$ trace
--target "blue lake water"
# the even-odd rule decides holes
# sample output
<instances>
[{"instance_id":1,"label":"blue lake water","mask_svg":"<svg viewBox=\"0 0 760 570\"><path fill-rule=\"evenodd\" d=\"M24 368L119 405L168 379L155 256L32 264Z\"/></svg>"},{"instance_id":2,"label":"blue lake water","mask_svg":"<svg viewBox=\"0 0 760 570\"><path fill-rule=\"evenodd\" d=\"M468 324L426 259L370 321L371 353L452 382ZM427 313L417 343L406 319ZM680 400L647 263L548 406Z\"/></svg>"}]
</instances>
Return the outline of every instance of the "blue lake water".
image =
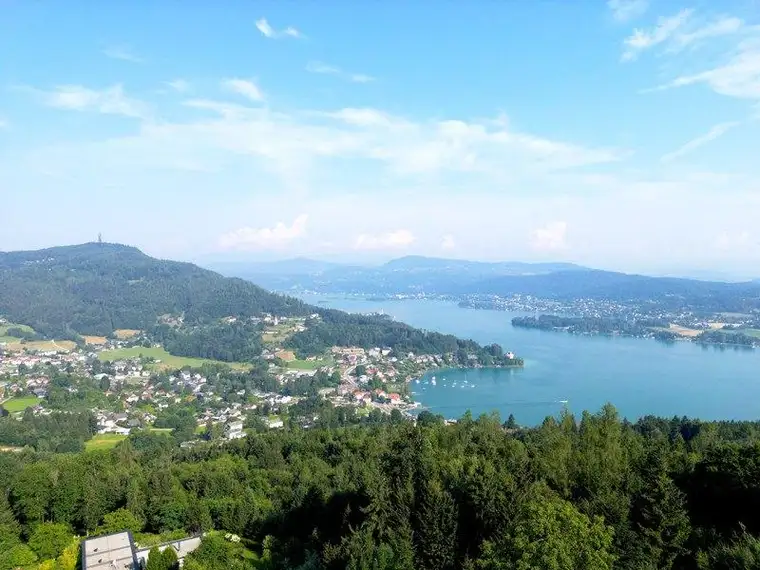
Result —
<instances>
[{"instance_id":1,"label":"blue lake water","mask_svg":"<svg viewBox=\"0 0 760 570\"><path fill-rule=\"evenodd\" d=\"M412 385L414 396L425 408L450 418L457 418L469 409L474 415L497 410L504 420L512 412L520 424L538 424L548 415L556 415L566 406L576 415L585 410L596 411L607 402L612 402L622 415L632 420L648 414L670 417L674 415L708 419L760 419L760 350L708 347L688 342L665 344L649 339L572 335L564 333L522 329L511 327L512 313L458 308L454 303L414 300L380 302L329 296L302 296L305 301L351 312L383 311L399 320L420 328L448 333L486 343L496 342L526 359L523 369L483 369L436 371ZM436 386L428 382L435 373Z\"/></svg>"}]
</instances>

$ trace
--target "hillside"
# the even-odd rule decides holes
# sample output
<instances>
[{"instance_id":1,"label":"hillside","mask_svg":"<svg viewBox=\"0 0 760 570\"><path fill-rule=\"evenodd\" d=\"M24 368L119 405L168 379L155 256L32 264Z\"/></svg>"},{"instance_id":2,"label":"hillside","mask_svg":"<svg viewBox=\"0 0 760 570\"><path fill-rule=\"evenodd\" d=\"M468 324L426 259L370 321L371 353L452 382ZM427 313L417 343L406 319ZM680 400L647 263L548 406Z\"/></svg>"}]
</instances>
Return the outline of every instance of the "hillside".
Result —
<instances>
[{"instance_id":1,"label":"hillside","mask_svg":"<svg viewBox=\"0 0 760 570\"><path fill-rule=\"evenodd\" d=\"M319 271L279 274L266 273L262 266L238 267L235 274L274 290L309 290L325 293L396 294L420 293L444 295L495 295L508 296L518 294L552 299L567 300L583 298L618 302L656 300L663 306L688 306L705 310L726 311L744 311L760 307L760 281L739 283L668 277L655 277L591 269L568 263L525 263L513 262L493 263L408 256L374 267L340 266L330 268L321 266Z\"/></svg>"},{"instance_id":2,"label":"hillside","mask_svg":"<svg viewBox=\"0 0 760 570\"><path fill-rule=\"evenodd\" d=\"M180 356L249 361L261 348L259 331L250 323L221 324L217 321L226 316L251 317L267 313L283 316L304 316L317 313L321 317L306 330L295 334L286 343L303 356L322 353L331 346L390 347L402 352L433 353L457 353L460 360L465 363L468 354L478 354L482 363L496 363L504 355L500 347L480 347L477 343L434 332L420 330L380 316L356 315L308 305L296 299L271 293L245 280L225 277L192 264L151 258L135 248L114 244L91 243L29 252L0 253L0 314L12 322L29 325L42 335L58 338L74 338L78 335L107 335L118 329L146 330L173 353ZM160 316L183 315L184 326L180 329L157 325Z\"/></svg>"},{"instance_id":3,"label":"hillside","mask_svg":"<svg viewBox=\"0 0 760 570\"><path fill-rule=\"evenodd\" d=\"M453 293L474 293L503 295L524 294L547 298L566 299L588 298L592 299L616 301L634 300L638 301L653 300L664 302L669 299L674 304L687 304L705 309L726 310L744 310L756 305L760 296L760 285L753 283L732 283L704 281L689 279L647 276L595 270L564 271L542 275L522 276L502 276L454 289Z\"/></svg>"},{"instance_id":4,"label":"hillside","mask_svg":"<svg viewBox=\"0 0 760 570\"><path fill-rule=\"evenodd\" d=\"M155 324L157 317L164 314L184 314L187 321L220 318L232 314L253 316L265 312L287 315L307 315L310 309L300 301L274 294L241 279L230 279L191 264L153 259L135 248L121 245L89 243L80 245L25 252L0 253L0 313L12 321L31 325L36 331L49 336L66 336L74 332L81 334L106 335L117 329L145 329Z\"/></svg>"}]
</instances>

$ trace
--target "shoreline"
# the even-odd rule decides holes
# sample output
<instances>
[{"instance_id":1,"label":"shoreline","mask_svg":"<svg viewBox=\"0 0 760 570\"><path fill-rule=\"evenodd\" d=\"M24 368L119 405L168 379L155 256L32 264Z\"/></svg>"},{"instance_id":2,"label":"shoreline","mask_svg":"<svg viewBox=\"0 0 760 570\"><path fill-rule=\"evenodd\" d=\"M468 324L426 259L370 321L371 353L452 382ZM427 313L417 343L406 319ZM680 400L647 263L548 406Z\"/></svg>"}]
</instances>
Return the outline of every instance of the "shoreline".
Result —
<instances>
[{"instance_id":1,"label":"shoreline","mask_svg":"<svg viewBox=\"0 0 760 570\"><path fill-rule=\"evenodd\" d=\"M412 383L413 381L422 379L425 374L434 370L438 370L444 372L448 370L465 370L488 369L503 369L524 368L524 362L521 364L497 365L484 366L486 365L464 366L429 367L420 372L410 376L405 381L406 384Z\"/></svg>"},{"instance_id":2,"label":"shoreline","mask_svg":"<svg viewBox=\"0 0 760 570\"><path fill-rule=\"evenodd\" d=\"M645 336L641 335L628 334L620 332L614 332L610 333L602 332L576 332L558 328L553 329L533 327L516 326L512 325L514 328L524 330L533 330L558 334L565 333L573 336L602 337L612 338L616 337L646 340L653 340L665 344L677 342L684 342L697 345L733 347L743 349L757 349L759 346L734 343L726 343L702 341L695 337L684 335L678 335L673 338L657 338L654 334Z\"/></svg>"}]
</instances>

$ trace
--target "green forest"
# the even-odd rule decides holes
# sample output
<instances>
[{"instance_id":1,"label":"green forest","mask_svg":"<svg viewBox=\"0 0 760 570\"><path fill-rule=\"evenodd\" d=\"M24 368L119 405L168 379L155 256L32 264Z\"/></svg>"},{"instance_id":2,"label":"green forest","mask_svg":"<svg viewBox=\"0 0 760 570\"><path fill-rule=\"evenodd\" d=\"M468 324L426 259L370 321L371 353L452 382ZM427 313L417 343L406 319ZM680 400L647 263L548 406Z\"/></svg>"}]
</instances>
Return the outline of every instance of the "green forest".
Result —
<instances>
[{"instance_id":1,"label":"green forest","mask_svg":"<svg viewBox=\"0 0 760 570\"><path fill-rule=\"evenodd\" d=\"M185 562L189 570L256 569L442 570L449 569L748 569L760 566L760 422L714 422L646 417L633 424L621 419L609 404L598 413L548 418L537 428L521 429L511 420L502 424L498 416L464 417L450 426L440 417L424 412L415 423L396 417L375 425L271 431L226 444L204 444L191 449L179 449L171 437L143 432L132 435L113 450L83 453L0 453L0 570L65 558L73 537L128 528L143 545L164 537L215 530ZM222 539L225 532L241 537L238 543Z\"/></svg>"}]
</instances>

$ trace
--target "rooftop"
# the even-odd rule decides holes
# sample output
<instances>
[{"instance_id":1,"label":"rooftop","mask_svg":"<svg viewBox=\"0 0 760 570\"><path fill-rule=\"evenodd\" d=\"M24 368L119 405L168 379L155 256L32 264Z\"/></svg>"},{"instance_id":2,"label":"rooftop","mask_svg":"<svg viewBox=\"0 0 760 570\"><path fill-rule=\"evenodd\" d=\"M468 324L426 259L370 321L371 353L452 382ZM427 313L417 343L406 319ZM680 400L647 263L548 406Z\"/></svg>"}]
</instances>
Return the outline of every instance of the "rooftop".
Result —
<instances>
[{"instance_id":1,"label":"rooftop","mask_svg":"<svg viewBox=\"0 0 760 570\"><path fill-rule=\"evenodd\" d=\"M121 532L113 534L91 538L83 541L82 550L82 570L120 570L127 569L132 570L138 567L133 540L130 532Z\"/></svg>"}]
</instances>

